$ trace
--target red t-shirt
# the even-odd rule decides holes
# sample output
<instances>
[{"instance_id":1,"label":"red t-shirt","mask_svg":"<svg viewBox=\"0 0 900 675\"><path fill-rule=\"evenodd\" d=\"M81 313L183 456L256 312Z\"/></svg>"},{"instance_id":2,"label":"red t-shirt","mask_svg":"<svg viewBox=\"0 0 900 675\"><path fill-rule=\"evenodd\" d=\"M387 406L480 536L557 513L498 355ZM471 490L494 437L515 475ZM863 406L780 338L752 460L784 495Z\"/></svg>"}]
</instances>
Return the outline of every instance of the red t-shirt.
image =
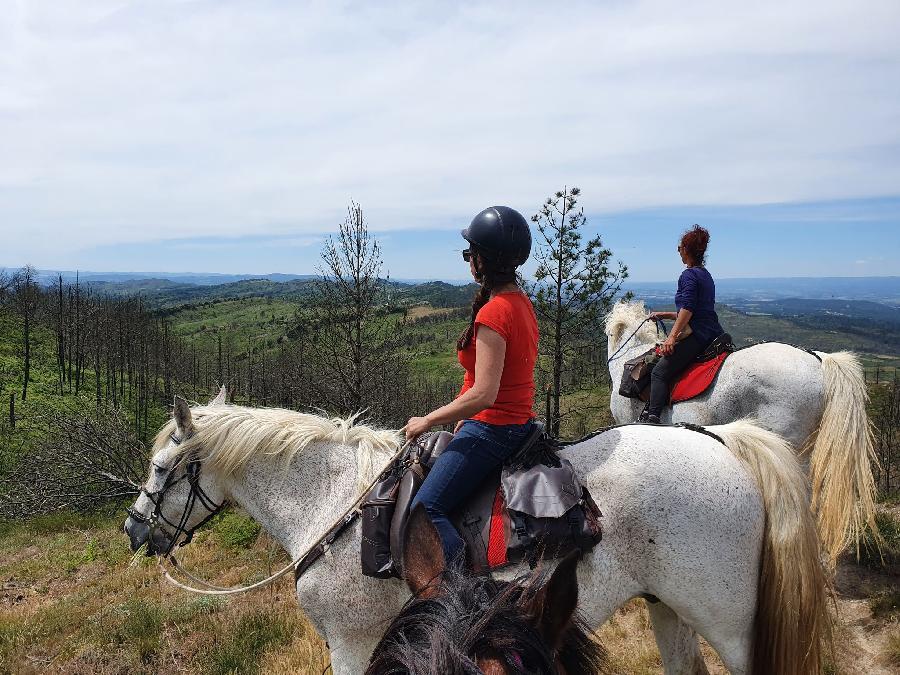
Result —
<instances>
[{"instance_id":1,"label":"red t-shirt","mask_svg":"<svg viewBox=\"0 0 900 675\"><path fill-rule=\"evenodd\" d=\"M492 406L475 415L473 419L496 425L523 424L535 416L533 410L535 392L534 371L538 346L538 331L537 320L530 300L522 291L501 292L490 299L478 312L475 324L476 336L479 325L487 326L502 336L506 342L505 358L497 398ZM472 387L475 381L476 340L472 339L465 350L458 351L458 360L465 370L464 382L460 395Z\"/></svg>"}]
</instances>

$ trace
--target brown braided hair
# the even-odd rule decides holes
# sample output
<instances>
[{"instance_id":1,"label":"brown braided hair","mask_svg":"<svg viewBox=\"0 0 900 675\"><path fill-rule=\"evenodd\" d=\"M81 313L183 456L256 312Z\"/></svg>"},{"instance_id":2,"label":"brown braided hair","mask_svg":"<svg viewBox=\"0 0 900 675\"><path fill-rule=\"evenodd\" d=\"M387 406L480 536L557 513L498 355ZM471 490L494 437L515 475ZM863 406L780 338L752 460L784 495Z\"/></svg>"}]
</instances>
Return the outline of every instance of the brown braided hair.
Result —
<instances>
[{"instance_id":1,"label":"brown braided hair","mask_svg":"<svg viewBox=\"0 0 900 675\"><path fill-rule=\"evenodd\" d=\"M688 254L696 266L703 267L706 262L706 251L710 237L708 230L696 224L693 227L684 232L680 241L680 245Z\"/></svg>"},{"instance_id":2,"label":"brown braided hair","mask_svg":"<svg viewBox=\"0 0 900 675\"><path fill-rule=\"evenodd\" d=\"M515 267L492 260L479 253L474 246L470 246L471 253L476 256L476 266L477 279L481 284L472 301L470 322L457 341L457 350L461 351L467 349L475 335L475 322L478 312L490 299L492 290L516 280Z\"/></svg>"}]
</instances>

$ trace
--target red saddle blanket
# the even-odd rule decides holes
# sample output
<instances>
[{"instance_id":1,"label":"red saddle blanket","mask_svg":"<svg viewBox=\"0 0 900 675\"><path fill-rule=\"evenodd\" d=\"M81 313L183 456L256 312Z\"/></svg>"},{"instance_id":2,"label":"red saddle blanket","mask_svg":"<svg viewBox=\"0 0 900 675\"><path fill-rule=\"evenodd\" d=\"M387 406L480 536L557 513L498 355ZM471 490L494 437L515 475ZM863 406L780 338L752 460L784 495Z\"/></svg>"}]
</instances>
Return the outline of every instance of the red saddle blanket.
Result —
<instances>
[{"instance_id":1,"label":"red saddle blanket","mask_svg":"<svg viewBox=\"0 0 900 675\"><path fill-rule=\"evenodd\" d=\"M681 374L672 387L671 394L671 404L691 399L705 392L711 385L724 361L731 352L724 352L710 360L692 364Z\"/></svg>"}]
</instances>

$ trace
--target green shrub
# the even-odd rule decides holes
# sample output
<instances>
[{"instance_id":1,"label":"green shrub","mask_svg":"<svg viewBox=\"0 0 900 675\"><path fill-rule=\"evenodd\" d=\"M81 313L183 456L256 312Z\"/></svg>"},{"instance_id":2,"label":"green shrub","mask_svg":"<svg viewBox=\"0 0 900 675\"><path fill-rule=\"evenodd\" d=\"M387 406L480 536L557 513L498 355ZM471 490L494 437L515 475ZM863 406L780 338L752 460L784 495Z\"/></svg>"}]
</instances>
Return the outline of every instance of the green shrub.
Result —
<instances>
[{"instance_id":1,"label":"green shrub","mask_svg":"<svg viewBox=\"0 0 900 675\"><path fill-rule=\"evenodd\" d=\"M12 672L3 665L10 662L10 657L18 645L21 629L21 624L10 619L0 617L0 673Z\"/></svg>"},{"instance_id":2,"label":"green shrub","mask_svg":"<svg viewBox=\"0 0 900 675\"><path fill-rule=\"evenodd\" d=\"M881 591L869 600L870 607L873 617L877 618L885 616L891 616L900 612L900 589L890 589Z\"/></svg>"},{"instance_id":3,"label":"green shrub","mask_svg":"<svg viewBox=\"0 0 900 675\"><path fill-rule=\"evenodd\" d=\"M261 530L260 525L250 518L230 510L217 519L213 531L218 542L223 546L232 550L248 548L254 543Z\"/></svg>"},{"instance_id":4,"label":"green shrub","mask_svg":"<svg viewBox=\"0 0 900 675\"><path fill-rule=\"evenodd\" d=\"M250 674L258 672L260 659L268 650L289 643L292 637L293 621L285 616L279 616L263 610L242 616L229 632L217 640L215 644L202 655L200 662L202 671L213 675Z\"/></svg>"},{"instance_id":5,"label":"green shrub","mask_svg":"<svg viewBox=\"0 0 900 675\"><path fill-rule=\"evenodd\" d=\"M142 599L131 599L123 605L124 618L117 636L117 641L134 649L141 663L147 664L159 650L161 645L164 620L164 613L158 604Z\"/></svg>"},{"instance_id":6,"label":"green shrub","mask_svg":"<svg viewBox=\"0 0 900 675\"><path fill-rule=\"evenodd\" d=\"M887 564L900 561L900 519L885 511L878 511L875 520L882 538L880 549L870 529L866 529L860 549L860 563L872 568L880 568Z\"/></svg>"}]
</instances>

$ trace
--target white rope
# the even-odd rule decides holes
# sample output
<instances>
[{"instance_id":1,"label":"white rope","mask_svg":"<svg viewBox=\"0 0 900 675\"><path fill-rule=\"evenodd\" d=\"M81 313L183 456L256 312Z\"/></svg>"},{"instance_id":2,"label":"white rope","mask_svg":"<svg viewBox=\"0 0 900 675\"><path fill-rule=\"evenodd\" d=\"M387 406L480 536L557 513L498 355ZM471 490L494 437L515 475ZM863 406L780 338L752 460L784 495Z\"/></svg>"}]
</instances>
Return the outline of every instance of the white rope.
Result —
<instances>
[{"instance_id":1,"label":"white rope","mask_svg":"<svg viewBox=\"0 0 900 675\"><path fill-rule=\"evenodd\" d=\"M315 547L323 543L323 539L346 518L360 507L362 502L380 478L383 472L397 460L406 450L413 441L407 441L390 459L386 465L369 484L351 507L311 546L300 557L266 579L248 586L241 586L228 588L217 586L196 577L183 568L174 555L169 555L174 568L189 579L206 588L196 588L182 583L169 574L162 562L162 558L157 557L157 563L166 581L179 588L196 594L209 595L231 595L257 589L266 586L297 567ZM322 554L328 553L330 547L325 541Z\"/></svg>"},{"instance_id":2,"label":"white rope","mask_svg":"<svg viewBox=\"0 0 900 675\"><path fill-rule=\"evenodd\" d=\"M162 564L162 560L158 558L157 562L166 580L173 585L181 589L198 594L209 595L230 595L249 591L263 587L274 581L295 568L299 561L293 561L284 568L271 576L261 581L248 586L244 586L229 588L217 587L197 579L186 573L173 556L169 556L173 561L173 566L182 573L209 588L205 589L192 587L182 583L172 577Z\"/></svg>"}]
</instances>

